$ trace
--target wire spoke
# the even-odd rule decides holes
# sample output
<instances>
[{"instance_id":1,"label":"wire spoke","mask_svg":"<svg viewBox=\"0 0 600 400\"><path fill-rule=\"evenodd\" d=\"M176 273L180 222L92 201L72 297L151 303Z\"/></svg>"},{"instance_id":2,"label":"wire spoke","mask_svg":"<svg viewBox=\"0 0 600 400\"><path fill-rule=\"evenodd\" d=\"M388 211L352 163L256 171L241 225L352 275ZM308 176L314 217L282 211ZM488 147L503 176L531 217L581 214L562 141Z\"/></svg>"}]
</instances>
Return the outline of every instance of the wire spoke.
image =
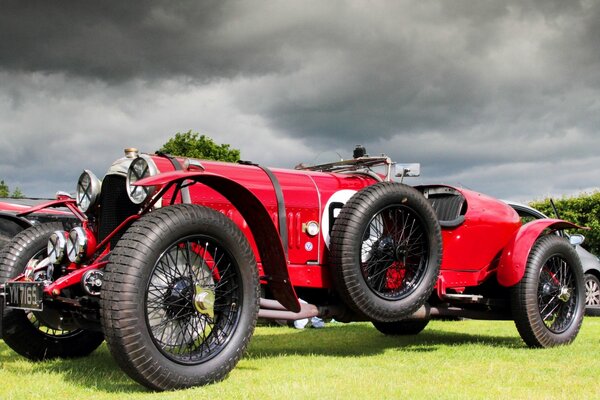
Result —
<instances>
[{"instance_id":1,"label":"wire spoke","mask_svg":"<svg viewBox=\"0 0 600 400\"><path fill-rule=\"evenodd\" d=\"M538 289L538 304L540 316L547 328L556 333L564 332L569 326L571 322L577 306L577 290L576 279L571 266L566 260L556 254L546 261L540 272L540 277Z\"/></svg>"},{"instance_id":2,"label":"wire spoke","mask_svg":"<svg viewBox=\"0 0 600 400\"><path fill-rule=\"evenodd\" d=\"M169 247L157 260L146 292L146 315L153 338L163 353L175 361L194 364L200 363L220 351L226 344L239 319L240 307L235 306L241 297L241 279L238 266L229 255L227 249L223 247L213 238L201 235L181 239ZM198 290L214 293L213 318L196 308L195 297Z\"/></svg>"},{"instance_id":3,"label":"wire spoke","mask_svg":"<svg viewBox=\"0 0 600 400\"><path fill-rule=\"evenodd\" d=\"M423 221L412 209L403 205L392 205L380 211L371 219L363 235L363 242L360 250L363 275L367 284L374 292L383 297L396 299L407 295L423 275L428 261L429 245Z\"/></svg>"}]
</instances>

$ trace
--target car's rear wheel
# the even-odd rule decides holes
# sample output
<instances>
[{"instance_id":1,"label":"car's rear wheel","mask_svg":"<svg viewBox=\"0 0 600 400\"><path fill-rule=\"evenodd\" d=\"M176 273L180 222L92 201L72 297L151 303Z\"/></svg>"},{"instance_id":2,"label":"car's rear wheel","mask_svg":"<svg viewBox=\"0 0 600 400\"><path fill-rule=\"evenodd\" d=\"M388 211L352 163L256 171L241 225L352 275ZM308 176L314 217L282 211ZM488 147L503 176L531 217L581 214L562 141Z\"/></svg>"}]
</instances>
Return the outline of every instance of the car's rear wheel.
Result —
<instances>
[{"instance_id":1,"label":"car's rear wheel","mask_svg":"<svg viewBox=\"0 0 600 400\"><path fill-rule=\"evenodd\" d=\"M416 320L410 321L381 322L372 321L375 328L382 333L386 335L403 336L415 335L418 334L425 329L429 322L429 320Z\"/></svg>"},{"instance_id":2,"label":"car's rear wheel","mask_svg":"<svg viewBox=\"0 0 600 400\"><path fill-rule=\"evenodd\" d=\"M47 307L42 311L28 311L17 309L5 309L2 318L2 338L8 346L18 353L30 359L35 360L49 359L58 357L67 358L86 356L96 349L103 341L103 336L101 332L78 329L72 324L68 325L68 315L61 315L60 310ZM47 255L47 243L50 236L54 231L63 229L62 223L48 223L29 228L19 233L5 247L0 255L0 282L4 282L17 276L23 272L31 259L44 259ZM64 326L52 323L58 321Z\"/></svg>"},{"instance_id":3,"label":"car's rear wheel","mask_svg":"<svg viewBox=\"0 0 600 400\"><path fill-rule=\"evenodd\" d=\"M383 322L393 322L412 314L428 299L437 280L440 266L442 245L440 227L432 207L422 194L412 187L392 182L383 182L368 187L355 194L343 207L332 228L330 250L330 261L334 285L344 301L354 310L372 320Z\"/></svg>"},{"instance_id":4,"label":"car's rear wheel","mask_svg":"<svg viewBox=\"0 0 600 400\"><path fill-rule=\"evenodd\" d=\"M575 339L579 331L583 318L585 302L585 294L583 274L580 260L572 246L565 239L555 235L546 235L537 240L530 252L526 266L525 273L520 282L512 288L511 306L516 326L523 340L531 347L551 347L570 343Z\"/></svg>"},{"instance_id":5,"label":"car's rear wheel","mask_svg":"<svg viewBox=\"0 0 600 400\"><path fill-rule=\"evenodd\" d=\"M585 274L586 305L585 314L591 316L600 316L600 279L592 274Z\"/></svg>"},{"instance_id":6,"label":"car's rear wheel","mask_svg":"<svg viewBox=\"0 0 600 400\"><path fill-rule=\"evenodd\" d=\"M238 227L224 215L214 210L194 205L175 205L158 210L143 217L130 227L114 249L106 269L102 293L101 316L109 348L118 363L128 375L141 384L155 390L166 390L206 384L223 379L241 358L251 338L257 319L259 299L259 286L256 262L248 241Z\"/></svg>"}]
</instances>

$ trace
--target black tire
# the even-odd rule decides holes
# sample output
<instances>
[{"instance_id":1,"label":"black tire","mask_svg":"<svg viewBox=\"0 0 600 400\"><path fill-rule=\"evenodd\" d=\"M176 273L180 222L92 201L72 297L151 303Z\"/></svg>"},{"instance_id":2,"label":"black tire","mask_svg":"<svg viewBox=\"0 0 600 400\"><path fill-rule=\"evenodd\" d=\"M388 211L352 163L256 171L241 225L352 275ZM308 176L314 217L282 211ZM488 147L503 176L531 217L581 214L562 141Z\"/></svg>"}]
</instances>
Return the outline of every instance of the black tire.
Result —
<instances>
[{"instance_id":1,"label":"black tire","mask_svg":"<svg viewBox=\"0 0 600 400\"><path fill-rule=\"evenodd\" d=\"M382 333L386 335L403 336L416 335L423 331L428 324L430 320L415 320L409 321L381 322L373 321L372 323L377 330Z\"/></svg>"},{"instance_id":2,"label":"black tire","mask_svg":"<svg viewBox=\"0 0 600 400\"><path fill-rule=\"evenodd\" d=\"M420 192L413 188L399 183L381 182L366 188L355 194L342 209L332 228L330 248L330 262L334 286L344 302L354 310L372 320L383 322L392 322L407 317L424 304L430 295L437 280L440 267L442 243L440 226L432 207Z\"/></svg>"},{"instance_id":3,"label":"black tire","mask_svg":"<svg viewBox=\"0 0 600 400\"><path fill-rule=\"evenodd\" d=\"M116 361L127 374L139 383L154 390L169 390L207 384L223 379L241 358L253 334L259 307L259 286L258 271L254 255L245 236L233 222L222 214L212 209L195 205L181 204L163 208L142 217L131 226L115 246L105 271L105 278L101 294L101 317L108 346ZM206 303L198 300L198 296L206 296Z\"/></svg>"},{"instance_id":4,"label":"black tire","mask_svg":"<svg viewBox=\"0 0 600 400\"><path fill-rule=\"evenodd\" d=\"M95 350L103 341L103 334L99 332L77 329L66 330L51 326L45 321L56 320L57 310L47 307L41 312L34 312L15 309L5 309L2 318L2 338L8 346L18 353L32 360L39 360L55 358L70 358L86 356ZM46 255L48 238L54 231L63 229L62 223L48 223L29 228L19 233L6 246L0 255L0 282L4 282L21 274L31 259L36 258L43 259Z\"/></svg>"},{"instance_id":5,"label":"black tire","mask_svg":"<svg viewBox=\"0 0 600 400\"><path fill-rule=\"evenodd\" d=\"M546 235L538 239L530 251L524 275L520 282L511 289L511 307L516 326L522 338L529 347L544 348L567 344L573 341L577 336L583 319L585 302L585 294L583 274L580 260L576 252L566 239L555 235Z\"/></svg>"},{"instance_id":6,"label":"black tire","mask_svg":"<svg viewBox=\"0 0 600 400\"><path fill-rule=\"evenodd\" d=\"M7 235L0 233L0 252L6 244L10 241L10 239Z\"/></svg>"},{"instance_id":7,"label":"black tire","mask_svg":"<svg viewBox=\"0 0 600 400\"><path fill-rule=\"evenodd\" d=\"M586 304L585 315L592 316L600 316L600 279L592 274L584 274L585 283L586 299Z\"/></svg>"}]
</instances>

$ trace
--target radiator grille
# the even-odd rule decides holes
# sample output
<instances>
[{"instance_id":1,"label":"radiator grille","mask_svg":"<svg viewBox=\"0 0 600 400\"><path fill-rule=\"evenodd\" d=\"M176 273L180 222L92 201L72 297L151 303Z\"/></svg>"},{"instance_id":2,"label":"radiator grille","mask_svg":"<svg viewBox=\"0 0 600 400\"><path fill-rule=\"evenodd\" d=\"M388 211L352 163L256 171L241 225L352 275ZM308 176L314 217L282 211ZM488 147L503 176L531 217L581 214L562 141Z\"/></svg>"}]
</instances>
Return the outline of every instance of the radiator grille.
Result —
<instances>
[{"instance_id":1,"label":"radiator grille","mask_svg":"<svg viewBox=\"0 0 600 400\"><path fill-rule=\"evenodd\" d=\"M126 178L118 175L108 175L103 179L100 201L100 208L98 234L100 241L107 237L111 232L129 216L135 214L139 211L140 206L132 203L127 194L126 189ZM126 229L123 229L111 239L111 249L115 246Z\"/></svg>"}]
</instances>

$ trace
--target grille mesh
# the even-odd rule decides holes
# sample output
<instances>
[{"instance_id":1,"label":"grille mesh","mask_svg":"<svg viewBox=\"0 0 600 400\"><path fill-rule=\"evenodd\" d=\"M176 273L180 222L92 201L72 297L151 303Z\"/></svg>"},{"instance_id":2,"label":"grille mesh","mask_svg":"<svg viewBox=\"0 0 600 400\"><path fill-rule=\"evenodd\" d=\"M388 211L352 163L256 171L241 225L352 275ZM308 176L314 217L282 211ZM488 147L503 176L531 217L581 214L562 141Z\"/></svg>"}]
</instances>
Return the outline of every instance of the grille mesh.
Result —
<instances>
[{"instance_id":1,"label":"grille mesh","mask_svg":"<svg viewBox=\"0 0 600 400\"><path fill-rule=\"evenodd\" d=\"M108 175L103 179L100 201L99 225L98 232L100 241L106 237L120 224L129 216L135 214L139 211L140 206L132 203L127 194L126 189L126 178L118 175ZM124 228L111 239L111 248L113 248L124 232Z\"/></svg>"}]
</instances>

